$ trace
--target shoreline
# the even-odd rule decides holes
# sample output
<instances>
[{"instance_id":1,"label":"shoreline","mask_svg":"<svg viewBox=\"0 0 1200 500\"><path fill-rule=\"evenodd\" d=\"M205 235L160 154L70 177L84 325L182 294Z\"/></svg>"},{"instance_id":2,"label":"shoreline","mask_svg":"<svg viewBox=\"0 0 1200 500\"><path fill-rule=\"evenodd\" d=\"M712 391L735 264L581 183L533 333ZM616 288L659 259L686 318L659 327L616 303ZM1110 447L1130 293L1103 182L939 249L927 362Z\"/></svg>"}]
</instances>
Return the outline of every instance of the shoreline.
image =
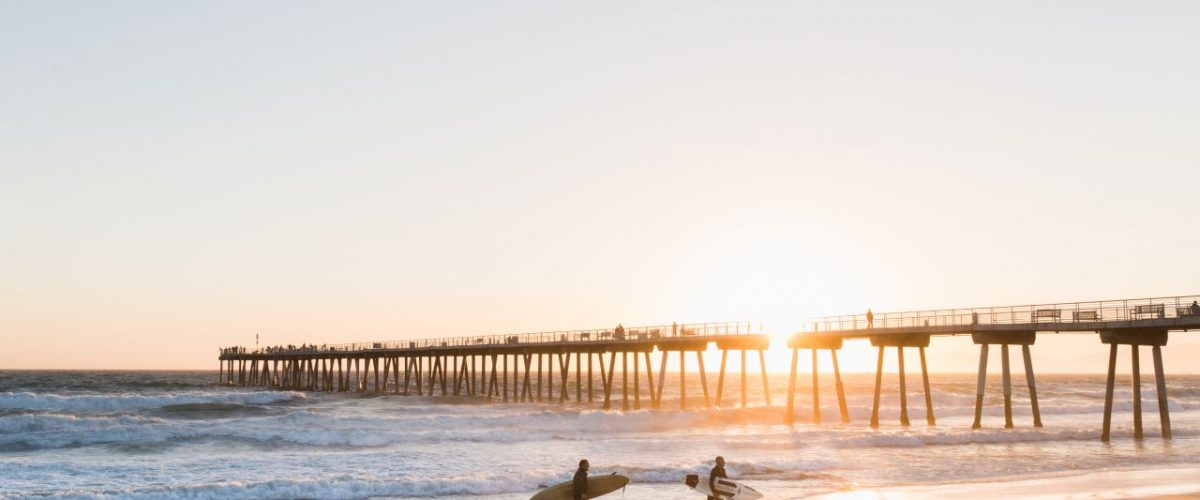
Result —
<instances>
[{"instance_id":1,"label":"shoreline","mask_svg":"<svg viewBox=\"0 0 1200 500\"><path fill-rule=\"evenodd\" d=\"M913 499L954 499L974 496L1016 498L1029 500L1052 499L1115 499L1200 500L1200 465L1168 468L1122 469L1099 471L1081 471L1077 474L1058 472L1026 477L1009 477L990 480L853 489L847 491L819 494L807 497L814 500Z\"/></svg>"}]
</instances>

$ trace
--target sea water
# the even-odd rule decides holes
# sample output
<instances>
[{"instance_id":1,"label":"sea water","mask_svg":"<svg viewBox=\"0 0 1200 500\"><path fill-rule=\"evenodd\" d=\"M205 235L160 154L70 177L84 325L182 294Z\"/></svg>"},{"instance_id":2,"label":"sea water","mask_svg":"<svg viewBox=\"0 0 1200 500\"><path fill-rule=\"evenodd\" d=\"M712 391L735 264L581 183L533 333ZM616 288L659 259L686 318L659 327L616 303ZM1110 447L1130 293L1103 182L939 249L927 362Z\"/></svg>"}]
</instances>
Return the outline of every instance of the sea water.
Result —
<instances>
[{"instance_id":1,"label":"sea water","mask_svg":"<svg viewBox=\"0 0 1200 500\"><path fill-rule=\"evenodd\" d=\"M999 379L990 379L982 430L972 430L975 375L931 375L937 426L927 426L920 377L908 378L911 427L899 426L897 375L885 376L879 429L869 427L874 375L845 375L851 424L841 424L830 376L822 378L822 425L811 424L811 385L798 385L796 425L782 425L786 375L771 375L773 406L764 407L760 378L751 376L747 408L741 408L737 375L726 381L723 410L678 409L678 390L668 383L660 411L608 411L575 404L575 382L568 383L569 404L489 403L485 398L314 393L220 386L216 372L9 372L0 372L0 497L79 498L456 498L526 499L543 486L569 480L579 459L590 459L593 474L622 473L633 482L612 498L698 499L681 481L686 474L706 474L717 454L728 459L728 472L772 498L798 498L817 495L856 497L866 489L884 497L1030 496L1131 496L1200 490L1200 388L1200 377L1179 375L1169 378L1169 404L1175 439L1162 441L1152 376L1143 381L1145 441L1132 440L1132 394L1128 377L1118 377L1112 443L1099 442L1104 390L1104 375L1044 375L1037 382L1044 428L1034 428L1022 377L1014 380L1015 429L1005 429ZM703 405L699 381L688 381L689 406ZM619 409L622 403L619 386L612 403ZM715 392L716 373L709 375L710 392Z\"/></svg>"}]
</instances>

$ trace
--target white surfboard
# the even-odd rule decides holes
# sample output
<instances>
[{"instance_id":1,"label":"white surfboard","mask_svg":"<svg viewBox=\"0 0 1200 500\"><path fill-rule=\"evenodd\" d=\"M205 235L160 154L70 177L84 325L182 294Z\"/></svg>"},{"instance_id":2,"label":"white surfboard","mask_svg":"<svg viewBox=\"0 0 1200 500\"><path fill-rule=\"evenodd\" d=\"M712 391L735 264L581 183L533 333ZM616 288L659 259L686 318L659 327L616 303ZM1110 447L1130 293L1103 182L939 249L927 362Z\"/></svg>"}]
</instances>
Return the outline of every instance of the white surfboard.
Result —
<instances>
[{"instance_id":1,"label":"white surfboard","mask_svg":"<svg viewBox=\"0 0 1200 500\"><path fill-rule=\"evenodd\" d=\"M763 494L752 488L736 481L725 478L719 478L714 482L717 490L715 494L709 488L707 478L702 480L698 475L690 474L685 477L684 481L692 490L707 496L713 496L724 499L737 500L756 500L764 497Z\"/></svg>"}]
</instances>

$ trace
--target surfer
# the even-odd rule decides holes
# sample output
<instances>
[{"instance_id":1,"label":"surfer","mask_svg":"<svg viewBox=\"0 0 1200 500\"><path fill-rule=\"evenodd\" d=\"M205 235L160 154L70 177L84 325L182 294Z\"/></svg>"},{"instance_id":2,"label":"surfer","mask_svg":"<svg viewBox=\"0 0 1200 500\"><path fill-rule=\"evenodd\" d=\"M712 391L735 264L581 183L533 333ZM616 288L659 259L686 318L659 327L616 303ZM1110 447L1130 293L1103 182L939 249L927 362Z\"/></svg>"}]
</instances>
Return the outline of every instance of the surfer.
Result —
<instances>
[{"instance_id":1,"label":"surfer","mask_svg":"<svg viewBox=\"0 0 1200 500\"><path fill-rule=\"evenodd\" d=\"M711 470L708 482L709 490L715 494L718 491L715 483L718 478L727 478L725 467L725 459L721 456L717 456L715 460L716 465ZM706 500L719 500L719 496L708 496Z\"/></svg>"},{"instance_id":2,"label":"surfer","mask_svg":"<svg viewBox=\"0 0 1200 500\"><path fill-rule=\"evenodd\" d=\"M573 480L573 500L588 500L588 471L590 467L588 460L582 459L579 463L578 469L575 473Z\"/></svg>"}]
</instances>

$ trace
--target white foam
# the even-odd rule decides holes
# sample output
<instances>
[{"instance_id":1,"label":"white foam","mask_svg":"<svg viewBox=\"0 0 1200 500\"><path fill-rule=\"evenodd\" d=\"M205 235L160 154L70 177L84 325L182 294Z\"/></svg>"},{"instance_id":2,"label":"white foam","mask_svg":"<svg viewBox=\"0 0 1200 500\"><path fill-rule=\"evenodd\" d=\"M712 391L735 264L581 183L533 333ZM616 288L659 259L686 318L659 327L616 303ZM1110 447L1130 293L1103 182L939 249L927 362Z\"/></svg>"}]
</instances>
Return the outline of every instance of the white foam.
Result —
<instances>
[{"instance_id":1,"label":"white foam","mask_svg":"<svg viewBox=\"0 0 1200 500\"><path fill-rule=\"evenodd\" d=\"M262 405L307 397L301 392L260 391L258 392L190 392L178 394L165 394L149 395L134 393L104 394L38 394L27 392L8 392L0 393L0 409L17 410L42 410L72 412L116 412L157 408L174 405L216 403L228 403Z\"/></svg>"},{"instance_id":2,"label":"white foam","mask_svg":"<svg viewBox=\"0 0 1200 500\"><path fill-rule=\"evenodd\" d=\"M210 484L151 487L108 488L99 490L85 489L73 489L46 495L40 498L57 499L115 498L147 500L187 498L196 500L242 498L295 498L358 499L372 497L414 497L418 498L460 495L482 495L537 490L537 478L490 475L481 477L477 475L431 479L402 478L393 480L359 479L345 474L333 477L263 481L233 481Z\"/></svg>"}]
</instances>

